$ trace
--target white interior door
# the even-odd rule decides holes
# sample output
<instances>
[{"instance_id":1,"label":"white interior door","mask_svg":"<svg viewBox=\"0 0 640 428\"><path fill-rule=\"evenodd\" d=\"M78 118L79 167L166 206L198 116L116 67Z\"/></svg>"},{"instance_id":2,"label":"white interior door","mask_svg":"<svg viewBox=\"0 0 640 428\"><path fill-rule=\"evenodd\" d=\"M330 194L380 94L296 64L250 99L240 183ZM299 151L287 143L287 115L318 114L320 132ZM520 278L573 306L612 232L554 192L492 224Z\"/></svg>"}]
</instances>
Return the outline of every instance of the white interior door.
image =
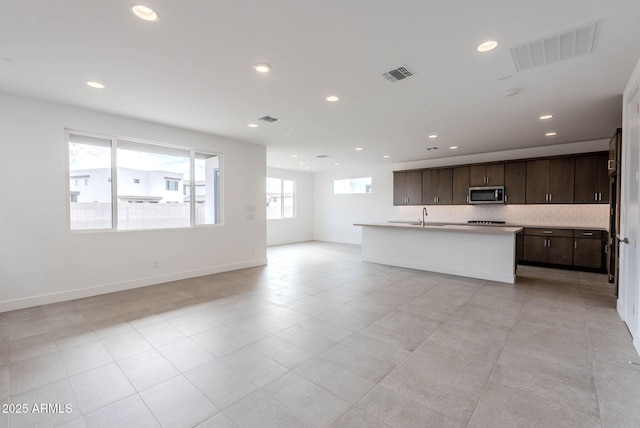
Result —
<instances>
[{"instance_id":1,"label":"white interior door","mask_svg":"<svg viewBox=\"0 0 640 428\"><path fill-rule=\"evenodd\" d=\"M640 227L640 213L638 204L639 190L640 138L640 92L637 84L626 100L625 113L626 117L625 124L623 145L624 155L623 167L621 225L620 236L623 240L620 246L621 254L620 265L621 273L620 278L622 282L620 297L622 301L621 313L634 339L634 343L638 343L638 310L640 281L638 263L638 231Z\"/></svg>"}]
</instances>

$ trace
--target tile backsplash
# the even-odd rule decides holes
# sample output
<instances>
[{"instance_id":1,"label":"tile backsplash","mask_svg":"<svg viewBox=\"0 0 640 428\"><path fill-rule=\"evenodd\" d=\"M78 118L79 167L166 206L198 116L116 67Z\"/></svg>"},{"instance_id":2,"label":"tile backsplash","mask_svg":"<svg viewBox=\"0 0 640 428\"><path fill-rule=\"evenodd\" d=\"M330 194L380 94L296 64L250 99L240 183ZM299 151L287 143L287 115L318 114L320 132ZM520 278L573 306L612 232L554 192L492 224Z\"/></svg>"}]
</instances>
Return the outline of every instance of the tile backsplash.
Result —
<instances>
[{"instance_id":1,"label":"tile backsplash","mask_svg":"<svg viewBox=\"0 0 640 428\"><path fill-rule=\"evenodd\" d=\"M440 222L465 223L469 220L497 220L509 223L530 226L562 226L573 227L608 228L608 221L609 206L604 204L576 204L574 205L507 205L427 206L428 214L427 221ZM397 217L388 220L399 220L414 221L422 218L422 206L413 206L411 207L393 207Z\"/></svg>"}]
</instances>

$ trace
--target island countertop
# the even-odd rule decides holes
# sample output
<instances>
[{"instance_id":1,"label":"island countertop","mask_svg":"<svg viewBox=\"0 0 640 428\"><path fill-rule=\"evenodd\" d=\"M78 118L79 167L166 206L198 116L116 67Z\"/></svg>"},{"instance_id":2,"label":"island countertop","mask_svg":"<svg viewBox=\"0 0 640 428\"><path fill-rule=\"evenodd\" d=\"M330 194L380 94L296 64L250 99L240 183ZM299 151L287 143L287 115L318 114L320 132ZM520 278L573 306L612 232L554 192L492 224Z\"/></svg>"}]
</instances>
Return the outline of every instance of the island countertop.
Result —
<instances>
[{"instance_id":1,"label":"island countertop","mask_svg":"<svg viewBox=\"0 0 640 428\"><path fill-rule=\"evenodd\" d=\"M425 225L402 223L357 223L353 226L380 227L392 228L411 229L427 231L432 231L436 230L441 231L454 231L472 232L494 234L514 234L523 230L523 227L509 226L499 226L493 225L489 227L482 225L456 224L438 223L425 223Z\"/></svg>"},{"instance_id":2,"label":"island countertop","mask_svg":"<svg viewBox=\"0 0 640 428\"><path fill-rule=\"evenodd\" d=\"M513 284L516 279L516 234L521 231L522 227L504 226L487 227L482 225L452 224L444 223L430 224L382 223L359 223L355 226L362 226L362 261L401 267L469 277Z\"/></svg>"}]
</instances>

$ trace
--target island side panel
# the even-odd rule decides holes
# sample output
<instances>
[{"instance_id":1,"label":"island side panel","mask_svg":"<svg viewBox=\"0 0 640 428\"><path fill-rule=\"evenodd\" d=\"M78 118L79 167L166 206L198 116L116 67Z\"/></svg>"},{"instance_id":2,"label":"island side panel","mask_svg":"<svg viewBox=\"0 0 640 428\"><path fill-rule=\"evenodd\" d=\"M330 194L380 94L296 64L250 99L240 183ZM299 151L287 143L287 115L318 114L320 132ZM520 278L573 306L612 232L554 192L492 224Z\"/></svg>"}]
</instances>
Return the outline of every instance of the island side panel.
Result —
<instances>
[{"instance_id":1,"label":"island side panel","mask_svg":"<svg viewBox=\"0 0 640 428\"><path fill-rule=\"evenodd\" d=\"M480 233L472 231L427 229L362 226L362 260L382 264L496 281L515 284L516 256L516 233Z\"/></svg>"}]
</instances>

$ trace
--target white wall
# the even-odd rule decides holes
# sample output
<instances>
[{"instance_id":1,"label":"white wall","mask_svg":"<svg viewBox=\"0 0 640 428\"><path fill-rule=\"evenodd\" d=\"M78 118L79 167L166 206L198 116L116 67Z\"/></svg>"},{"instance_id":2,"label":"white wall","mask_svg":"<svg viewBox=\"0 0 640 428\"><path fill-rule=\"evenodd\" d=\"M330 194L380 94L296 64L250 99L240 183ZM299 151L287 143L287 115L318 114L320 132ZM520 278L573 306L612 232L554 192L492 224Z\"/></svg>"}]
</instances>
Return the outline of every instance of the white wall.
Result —
<instances>
[{"instance_id":1,"label":"white wall","mask_svg":"<svg viewBox=\"0 0 640 428\"><path fill-rule=\"evenodd\" d=\"M398 170L457 165L481 162L487 162L608 150L608 140L593 141L485 154L444 158L432 160L390 164L367 168L360 168L337 170L314 174L314 239L326 241L361 244L361 228L353 226L354 223L383 222L390 220L417 220L422 218L422 207L393 207L393 171ZM607 205L542 205L468 206L428 206L428 221L437 222L447 221L454 222L465 222L472 219L490 219L532 225L580 226L608 228L608 212ZM372 194L332 195L332 183L334 179L372 176Z\"/></svg>"},{"instance_id":2,"label":"white wall","mask_svg":"<svg viewBox=\"0 0 640 428\"><path fill-rule=\"evenodd\" d=\"M6 177L0 215L0 311L8 310L222 271L263 264L266 260L266 216L264 208L266 156L264 147L151 123L37 101L0 93L0 168ZM222 153L223 225L183 229L135 231L71 232L68 226L68 208L65 128L191 147L198 149ZM160 267L152 268L157 259Z\"/></svg>"},{"instance_id":3,"label":"white wall","mask_svg":"<svg viewBox=\"0 0 640 428\"><path fill-rule=\"evenodd\" d=\"M291 219L267 220L267 245L273 245L313 240L313 225L314 219L313 206L314 202L313 193L314 189L313 184L313 174L291 170L272 168L267 168L267 176L272 178L291 179L295 181L295 218ZM261 207L266 212L264 197Z\"/></svg>"}]
</instances>

